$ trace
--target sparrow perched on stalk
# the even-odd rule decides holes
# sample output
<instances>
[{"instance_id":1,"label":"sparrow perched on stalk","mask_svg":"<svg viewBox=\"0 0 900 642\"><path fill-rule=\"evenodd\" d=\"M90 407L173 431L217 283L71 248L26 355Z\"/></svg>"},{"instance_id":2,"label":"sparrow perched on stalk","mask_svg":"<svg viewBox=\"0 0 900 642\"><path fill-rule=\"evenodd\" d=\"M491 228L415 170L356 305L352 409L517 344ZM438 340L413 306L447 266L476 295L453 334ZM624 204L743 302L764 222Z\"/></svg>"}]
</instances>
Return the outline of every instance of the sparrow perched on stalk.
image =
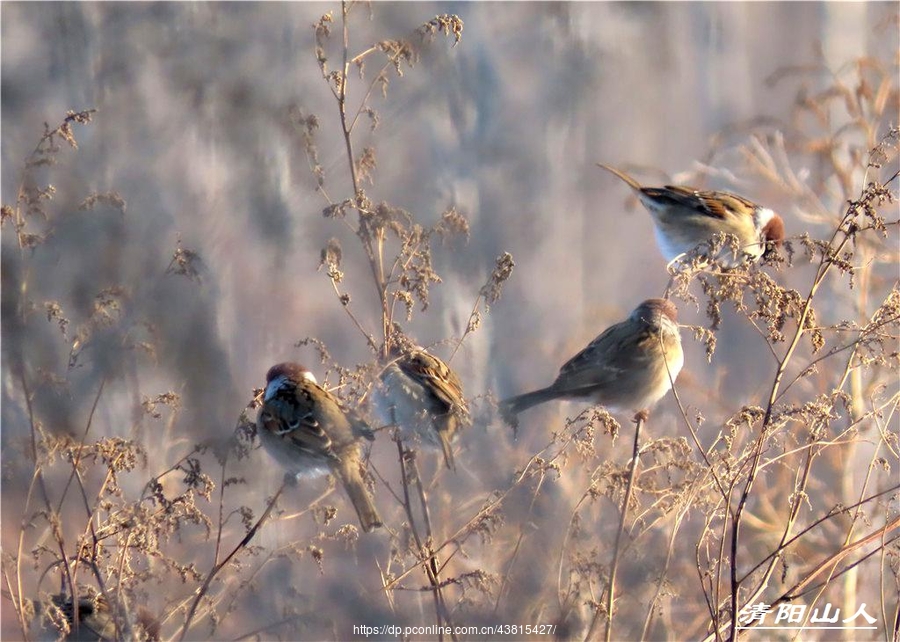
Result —
<instances>
[{"instance_id":1,"label":"sparrow perched on stalk","mask_svg":"<svg viewBox=\"0 0 900 642\"><path fill-rule=\"evenodd\" d=\"M374 399L382 419L385 423L398 426L404 440L418 440L427 445L442 451L446 465L449 469L455 469L452 442L460 428L468 422L468 410L459 377L441 360L418 346L409 351L393 350L391 360L382 372Z\"/></svg>"},{"instance_id":2,"label":"sparrow perched on stalk","mask_svg":"<svg viewBox=\"0 0 900 642\"><path fill-rule=\"evenodd\" d=\"M642 410L651 408L669 389L683 367L683 355L675 305L666 299L648 299L639 305L627 319L610 327L597 337L584 349L563 365L554 383L545 388L509 398L500 403L500 414L512 425L517 425L517 415L530 407L555 399L585 401L605 406L612 411Z\"/></svg>"},{"instance_id":3,"label":"sparrow perched on stalk","mask_svg":"<svg viewBox=\"0 0 900 642\"><path fill-rule=\"evenodd\" d=\"M755 261L772 250L773 246L780 246L784 236L784 226L782 218L770 209L758 205L738 195L722 191L703 191L686 186L645 187L624 172L606 165L597 164L630 185L654 220L657 243L666 260L670 262L710 240L718 233L733 235L741 248L738 255L724 247L715 258L723 267L730 268L748 261Z\"/></svg>"},{"instance_id":4,"label":"sparrow perched on stalk","mask_svg":"<svg viewBox=\"0 0 900 642\"><path fill-rule=\"evenodd\" d=\"M266 385L263 402L258 415L258 431L262 444L275 460L297 478L307 476L312 477L330 473L335 474L344 487L358 515L363 531L367 533L383 524L364 483L361 468L360 438L374 441L374 435L366 422L353 411L344 408L338 398L318 385L314 375L298 363L280 363L270 368L266 376Z\"/></svg>"},{"instance_id":5,"label":"sparrow perched on stalk","mask_svg":"<svg viewBox=\"0 0 900 642\"><path fill-rule=\"evenodd\" d=\"M63 592L51 596L49 603L33 602L36 616L40 616L45 627L54 628L64 635L63 639L69 642L104 642L131 637L152 640L160 640L160 624L143 605L135 609L135 618L127 629L124 616L119 618L118 624L105 598L94 590L81 587L77 599L77 619L75 604L71 594Z\"/></svg>"}]
</instances>

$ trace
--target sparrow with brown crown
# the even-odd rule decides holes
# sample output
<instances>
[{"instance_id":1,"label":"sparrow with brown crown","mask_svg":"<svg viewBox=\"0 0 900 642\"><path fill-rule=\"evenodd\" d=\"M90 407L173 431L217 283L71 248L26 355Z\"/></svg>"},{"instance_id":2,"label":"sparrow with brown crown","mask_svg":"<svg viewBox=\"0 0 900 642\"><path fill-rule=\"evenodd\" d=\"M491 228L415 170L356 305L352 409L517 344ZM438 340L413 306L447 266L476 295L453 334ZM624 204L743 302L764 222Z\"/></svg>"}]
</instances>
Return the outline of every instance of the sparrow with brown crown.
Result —
<instances>
[{"instance_id":1,"label":"sparrow with brown crown","mask_svg":"<svg viewBox=\"0 0 900 642\"><path fill-rule=\"evenodd\" d=\"M374 396L375 404L384 422L400 428L402 438L407 441L418 441L428 446L441 450L447 467L455 470L452 443L460 428L468 422L468 410L459 378L442 360L419 347L415 347L408 351L394 350L390 361L383 371Z\"/></svg>"},{"instance_id":2,"label":"sparrow with brown crown","mask_svg":"<svg viewBox=\"0 0 900 642\"><path fill-rule=\"evenodd\" d=\"M677 319L677 310L673 302L663 299L648 299L635 308L627 319L608 328L580 352L563 365L556 380L548 387L509 398L501 402L500 411L505 420L515 427L518 414L536 405L555 399L582 401L605 406L612 412L647 410L662 398L671 387L683 367L683 353Z\"/></svg>"},{"instance_id":3,"label":"sparrow with brown crown","mask_svg":"<svg viewBox=\"0 0 900 642\"><path fill-rule=\"evenodd\" d=\"M109 642L122 639L139 639L153 641L160 640L160 624L145 606L136 606L133 620L122 613L117 619L103 595L92 588L80 586L77 601L77 610L72 595L68 593L59 593L51 596L48 602L30 601L37 620L43 628L57 630L60 639L70 642Z\"/></svg>"},{"instance_id":4,"label":"sparrow with brown crown","mask_svg":"<svg viewBox=\"0 0 900 642\"><path fill-rule=\"evenodd\" d=\"M351 410L344 408L339 399L319 385L311 372L298 363L280 363L270 368L267 374L263 402L258 415L258 434L267 452L294 477L312 477L330 473L335 475L344 487L357 513L363 532L369 532L383 524L366 487L362 476L360 439L374 440L374 434L364 420Z\"/></svg>"},{"instance_id":5,"label":"sparrow with brown crown","mask_svg":"<svg viewBox=\"0 0 900 642\"><path fill-rule=\"evenodd\" d=\"M644 187L629 175L615 168L602 164L597 165L612 173L630 186L654 219L657 243L666 260L671 263L684 254L713 239L717 233L732 235L737 239L740 250L737 254L725 247L715 258L723 267L732 268L749 261L755 262L781 244L784 238L784 226L782 218L770 209L763 207L735 194L722 191L703 191L686 186Z\"/></svg>"}]
</instances>

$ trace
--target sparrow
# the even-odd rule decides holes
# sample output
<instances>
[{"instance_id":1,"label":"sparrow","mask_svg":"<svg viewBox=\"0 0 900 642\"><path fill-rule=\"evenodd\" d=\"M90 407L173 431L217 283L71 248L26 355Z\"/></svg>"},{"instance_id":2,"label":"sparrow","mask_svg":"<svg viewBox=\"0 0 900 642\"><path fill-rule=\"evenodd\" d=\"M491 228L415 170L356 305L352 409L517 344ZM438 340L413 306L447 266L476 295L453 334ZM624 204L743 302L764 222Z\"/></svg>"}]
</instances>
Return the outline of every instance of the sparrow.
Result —
<instances>
[{"instance_id":1,"label":"sparrow","mask_svg":"<svg viewBox=\"0 0 900 642\"><path fill-rule=\"evenodd\" d=\"M704 191L686 186L644 187L629 175L615 168L598 163L598 166L612 173L630 186L654 219L657 244L666 260L670 262L710 240L718 233L730 234L737 238L741 251L739 256L725 248L715 258L723 267L731 268L748 261L757 261L762 256L772 251L773 246L780 246L784 238L784 226L782 218L770 209L756 204L738 195L722 191Z\"/></svg>"},{"instance_id":2,"label":"sparrow","mask_svg":"<svg viewBox=\"0 0 900 642\"><path fill-rule=\"evenodd\" d=\"M271 367L266 376L266 385L257 423L261 442L270 455L294 477L313 477L330 473L335 475L343 485L357 513L363 532L369 532L383 524L366 488L362 477L360 439L374 440L374 435L367 423L355 412L344 408L339 399L318 384L314 375L302 365L295 363L281 363Z\"/></svg>"},{"instance_id":3,"label":"sparrow","mask_svg":"<svg viewBox=\"0 0 900 642\"><path fill-rule=\"evenodd\" d=\"M469 421L467 404L464 397L460 380L447 364L421 347L415 347L410 351L393 350L388 364L381 373L379 385L375 389L374 402L384 423L399 426L403 440L416 440L442 451L446 466L450 469L456 469L451 444L459 429Z\"/></svg>"},{"instance_id":4,"label":"sparrow","mask_svg":"<svg viewBox=\"0 0 900 642\"><path fill-rule=\"evenodd\" d=\"M35 615L41 616L45 624L57 629L66 636L62 639L73 642L106 642L126 638L129 632L125 627L125 621L120 619L118 627L114 616L104 596L92 589L82 588L79 592L77 603L77 622L76 622L74 602L71 594L64 592L50 596L49 608L40 602L34 602ZM160 628L159 623L144 606L139 606L136 610L136 618L132 624L130 633L136 637L135 626L143 633L142 640L160 640Z\"/></svg>"},{"instance_id":5,"label":"sparrow","mask_svg":"<svg viewBox=\"0 0 900 642\"><path fill-rule=\"evenodd\" d=\"M683 354L675 304L665 299L648 299L635 308L627 319L608 328L580 352L563 365L556 380L548 387L509 398L499 404L501 415L514 427L517 423L517 415L530 407L555 399L586 401L605 406L612 412L650 409L669 389L683 367Z\"/></svg>"}]
</instances>

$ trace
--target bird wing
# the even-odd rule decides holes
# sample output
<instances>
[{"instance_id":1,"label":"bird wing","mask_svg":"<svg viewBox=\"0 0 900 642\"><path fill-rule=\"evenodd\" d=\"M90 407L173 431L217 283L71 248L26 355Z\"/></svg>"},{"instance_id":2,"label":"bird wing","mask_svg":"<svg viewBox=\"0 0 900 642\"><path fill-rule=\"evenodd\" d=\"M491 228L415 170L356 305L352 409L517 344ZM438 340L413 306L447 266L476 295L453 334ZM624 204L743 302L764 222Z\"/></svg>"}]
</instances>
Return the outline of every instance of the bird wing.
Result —
<instances>
[{"instance_id":1,"label":"bird wing","mask_svg":"<svg viewBox=\"0 0 900 642\"><path fill-rule=\"evenodd\" d=\"M750 212L756 207L754 203L738 195L729 192L701 190L688 186L674 186L668 185L662 188L643 188L642 192L659 203L676 206L705 214L713 218L724 220L730 219L742 212Z\"/></svg>"},{"instance_id":2,"label":"bird wing","mask_svg":"<svg viewBox=\"0 0 900 642\"><path fill-rule=\"evenodd\" d=\"M630 321L625 321L608 328L594 339L581 351L563 365L553 387L571 392L581 390L603 389L633 370L645 366L644 362L648 359L646 349L642 346L649 340L653 340L652 335L646 328L635 333Z\"/></svg>"},{"instance_id":3,"label":"bird wing","mask_svg":"<svg viewBox=\"0 0 900 642\"><path fill-rule=\"evenodd\" d=\"M461 382L457 376L443 361L423 351L414 352L409 358L399 360L397 364L403 373L419 382L429 390L449 411L454 409L458 412L467 413L467 407L462 390Z\"/></svg>"},{"instance_id":4,"label":"bird wing","mask_svg":"<svg viewBox=\"0 0 900 642\"><path fill-rule=\"evenodd\" d=\"M283 439L290 441L297 448L313 456L331 459L339 459L334 451L331 437L325 432L319 418L325 410L321 405L334 402L334 397L329 393L312 382L305 380L296 383L295 387L279 389L264 405L261 415L264 428Z\"/></svg>"},{"instance_id":5,"label":"bird wing","mask_svg":"<svg viewBox=\"0 0 900 642\"><path fill-rule=\"evenodd\" d=\"M663 187L644 187L633 178L624 172L613 167L598 163L598 166L612 173L625 182L633 189L641 193L650 199L662 205L674 206L704 213L714 218L721 219L727 219L733 217L736 213L754 210L757 206L752 202L738 195L729 192L702 190L689 186L679 186L667 185Z\"/></svg>"}]
</instances>

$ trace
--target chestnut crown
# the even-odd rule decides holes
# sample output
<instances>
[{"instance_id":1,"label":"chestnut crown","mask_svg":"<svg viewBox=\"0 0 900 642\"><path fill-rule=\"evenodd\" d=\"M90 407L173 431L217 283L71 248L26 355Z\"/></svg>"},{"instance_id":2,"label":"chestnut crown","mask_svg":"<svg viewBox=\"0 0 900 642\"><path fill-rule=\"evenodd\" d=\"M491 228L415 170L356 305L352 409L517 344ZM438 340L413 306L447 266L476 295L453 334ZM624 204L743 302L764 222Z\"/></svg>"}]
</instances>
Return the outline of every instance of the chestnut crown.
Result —
<instances>
[{"instance_id":1,"label":"chestnut crown","mask_svg":"<svg viewBox=\"0 0 900 642\"><path fill-rule=\"evenodd\" d=\"M659 298L652 298L644 301L633 311L631 317L636 320L650 321L654 319L659 315L664 315L674 323L677 323L677 308L670 300Z\"/></svg>"}]
</instances>

